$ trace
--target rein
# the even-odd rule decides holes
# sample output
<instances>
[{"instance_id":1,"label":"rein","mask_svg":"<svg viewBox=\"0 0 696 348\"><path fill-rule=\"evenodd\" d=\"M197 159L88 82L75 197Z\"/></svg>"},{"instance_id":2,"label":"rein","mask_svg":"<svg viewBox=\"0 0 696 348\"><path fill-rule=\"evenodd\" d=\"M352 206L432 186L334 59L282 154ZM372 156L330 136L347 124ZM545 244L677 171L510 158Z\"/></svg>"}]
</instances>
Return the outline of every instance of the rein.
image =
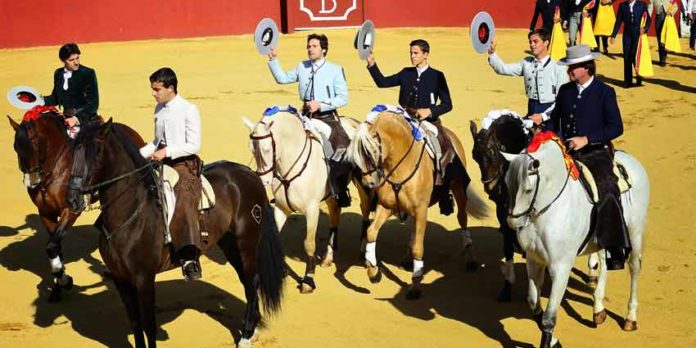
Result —
<instances>
[{"instance_id":1,"label":"rein","mask_svg":"<svg viewBox=\"0 0 696 348\"><path fill-rule=\"evenodd\" d=\"M508 217L514 218L518 218L527 215L531 216L533 215L538 217L546 212L558 199L564 191L568 183L571 176L571 171L568 169L565 181L561 189L554 199L543 208L537 211L534 205L538 196L540 179L538 169L531 175L536 175L537 177L535 186L535 190L531 201L529 207L524 211L520 213L515 214L513 211L514 208L512 204L510 204L510 210L508 213ZM511 197L510 200L515 199ZM528 153L527 156L531 157Z\"/></svg>"}]
</instances>

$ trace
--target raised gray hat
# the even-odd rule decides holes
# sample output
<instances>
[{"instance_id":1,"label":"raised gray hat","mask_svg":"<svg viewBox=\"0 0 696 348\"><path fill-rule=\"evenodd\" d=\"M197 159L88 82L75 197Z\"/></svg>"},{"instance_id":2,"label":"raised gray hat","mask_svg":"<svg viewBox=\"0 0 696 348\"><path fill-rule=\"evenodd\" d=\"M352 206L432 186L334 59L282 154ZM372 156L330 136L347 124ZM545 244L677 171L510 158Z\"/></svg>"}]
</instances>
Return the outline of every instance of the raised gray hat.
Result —
<instances>
[{"instance_id":1,"label":"raised gray hat","mask_svg":"<svg viewBox=\"0 0 696 348\"><path fill-rule=\"evenodd\" d=\"M600 53L591 51L589 46L585 44L582 44L574 46L568 47L566 50L566 57L560 59L558 62L559 65L570 65L584 62L593 60L598 58L602 55Z\"/></svg>"},{"instance_id":2,"label":"raised gray hat","mask_svg":"<svg viewBox=\"0 0 696 348\"><path fill-rule=\"evenodd\" d=\"M277 47L278 42L280 34L277 26L275 22L270 18L263 18L258 24L255 31L254 40L256 47L258 51L261 55L265 55L269 54L271 50Z\"/></svg>"},{"instance_id":3,"label":"raised gray hat","mask_svg":"<svg viewBox=\"0 0 696 348\"><path fill-rule=\"evenodd\" d=\"M28 86L17 86L9 89L7 93L7 99L11 105L22 110L28 110L38 105L44 105L44 100L36 89Z\"/></svg>"},{"instance_id":4,"label":"raised gray hat","mask_svg":"<svg viewBox=\"0 0 696 348\"><path fill-rule=\"evenodd\" d=\"M470 35L474 49L479 53L487 51L490 46L495 35L495 26L492 17L486 11L481 11L473 18L470 28Z\"/></svg>"},{"instance_id":5,"label":"raised gray hat","mask_svg":"<svg viewBox=\"0 0 696 348\"><path fill-rule=\"evenodd\" d=\"M375 45L375 38L376 36L374 23L369 19L364 22L359 30L356 34L354 44L354 48L358 49L358 54L361 60L366 60Z\"/></svg>"}]
</instances>

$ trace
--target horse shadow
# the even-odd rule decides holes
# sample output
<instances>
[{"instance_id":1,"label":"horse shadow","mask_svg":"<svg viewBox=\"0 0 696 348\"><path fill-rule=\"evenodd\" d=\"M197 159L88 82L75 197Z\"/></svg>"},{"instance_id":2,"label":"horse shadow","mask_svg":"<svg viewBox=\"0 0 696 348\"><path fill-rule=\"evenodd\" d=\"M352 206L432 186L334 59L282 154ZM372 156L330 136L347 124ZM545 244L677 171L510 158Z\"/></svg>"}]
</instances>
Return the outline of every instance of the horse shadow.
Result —
<instances>
[{"instance_id":1,"label":"horse shadow","mask_svg":"<svg viewBox=\"0 0 696 348\"><path fill-rule=\"evenodd\" d=\"M49 304L37 298L34 302L36 310L34 324L41 328L69 323L74 331L85 337L109 347L131 346L127 339L131 332L125 309L118 293L111 282L107 282L107 289L94 294L85 293L86 287L78 287L69 300L56 304ZM158 327L157 340L167 341L170 335L160 326L173 321L188 309L195 310L208 316L230 330L231 340L236 341L240 338L239 330L241 328L245 306L245 302L231 295L227 292L206 282L186 282L182 280L157 281L155 289L157 296L156 315Z\"/></svg>"},{"instance_id":2,"label":"horse shadow","mask_svg":"<svg viewBox=\"0 0 696 348\"><path fill-rule=\"evenodd\" d=\"M0 265L10 271L28 271L38 276L41 280L37 286L39 290L39 296L45 300L49 294L48 289L53 285L53 278L45 251L48 236L38 214L31 214L26 216L24 224L19 226L0 226L0 238L10 238L20 234L20 230L29 228L35 232L29 237L12 242L0 250ZM106 269L101 261L92 256L93 252L97 250L98 231L90 225L74 226L67 230L63 238L63 262L68 269L70 275L69 263L84 260L91 271L100 274ZM78 284L80 279L75 279Z\"/></svg>"}]
</instances>

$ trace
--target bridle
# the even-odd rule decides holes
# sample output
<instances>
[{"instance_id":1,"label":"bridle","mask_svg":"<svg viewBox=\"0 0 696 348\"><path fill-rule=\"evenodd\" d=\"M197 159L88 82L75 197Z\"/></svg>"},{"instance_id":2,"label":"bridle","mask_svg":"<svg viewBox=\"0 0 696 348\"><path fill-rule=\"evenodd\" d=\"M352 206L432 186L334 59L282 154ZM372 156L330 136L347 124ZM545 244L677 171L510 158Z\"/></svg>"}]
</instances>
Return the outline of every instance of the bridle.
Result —
<instances>
[{"instance_id":1,"label":"bridle","mask_svg":"<svg viewBox=\"0 0 696 348\"><path fill-rule=\"evenodd\" d=\"M63 156L70 144L66 141L61 148L58 154L55 158L50 166L46 166L45 163L46 152L44 146L42 152L42 147L40 144L36 144L36 139L40 136L36 135L30 136L27 133L27 138L32 145L32 148L38 152L38 162L36 166L29 168L26 172L22 170L20 165L20 170L25 174L31 175L36 173L39 177L39 181L33 188L37 187L45 192L47 188L54 178L53 171ZM44 168L49 168L45 172ZM31 127L28 123L27 128Z\"/></svg>"},{"instance_id":2,"label":"bridle","mask_svg":"<svg viewBox=\"0 0 696 348\"><path fill-rule=\"evenodd\" d=\"M565 181L561 189L554 199L541 209L536 209L535 205L539 190L539 186L540 180L538 166L538 160L534 159L528 152L524 154L537 163L534 169L530 175L536 176L536 180L534 192L531 202L527 209L520 213L514 213L514 204L512 204L515 198L510 194L509 201L510 199L509 206L508 217L513 218L519 218L525 216L539 216L545 213L558 199L564 191L568 183L571 176L571 170L568 169Z\"/></svg>"},{"instance_id":3,"label":"bridle","mask_svg":"<svg viewBox=\"0 0 696 348\"><path fill-rule=\"evenodd\" d=\"M295 211L295 210L290 201L288 191L292 182L303 174L307 167L310 159L313 148L313 142L318 141L309 131L305 130L305 141L302 149L295 160L285 174L280 173L277 167L276 142L273 133L270 129L273 124L273 121L268 124L263 121L258 122L264 125L269 131L269 133L264 135L258 135L250 134L249 137L252 142L256 142L258 144L262 140L270 138L272 147L272 161L270 167L266 170L260 171L256 170L257 175L262 176L272 172L273 174L273 178L277 179L284 187L286 201L291 210ZM288 176L300 161L308 147L306 158L302 164L301 168L295 175L290 178Z\"/></svg>"}]
</instances>

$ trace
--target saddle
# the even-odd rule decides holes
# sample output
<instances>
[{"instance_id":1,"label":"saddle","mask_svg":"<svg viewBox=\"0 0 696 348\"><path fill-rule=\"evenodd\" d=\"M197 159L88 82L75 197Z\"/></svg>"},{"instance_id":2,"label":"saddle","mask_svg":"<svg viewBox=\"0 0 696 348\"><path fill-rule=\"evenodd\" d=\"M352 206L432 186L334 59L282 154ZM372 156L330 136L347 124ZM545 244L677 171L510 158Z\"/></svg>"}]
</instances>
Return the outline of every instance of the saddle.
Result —
<instances>
[{"instance_id":1,"label":"saddle","mask_svg":"<svg viewBox=\"0 0 696 348\"><path fill-rule=\"evenodd\" d=\"M330 145L330 151L325 147L325 152L331 160L339 162L343 159L346 149L350 145L351 140L341 123L340 117L335 110L330 110L332 111L309 113L306 114L312 124L314 125L317 132L320 136L323 144Z\"/></svg>"},{"instance_id":2,"label":"saddle","mask_svg":"<svg viewBox=\"0 0 696 348\"><path fill-rule=\"evenodd\" d=\"M599 202L599 196L597 186L594 178L588 167L579 161L574 161L580 172L580 179L590 200L593 204ZM613 163L613 170L614 174L618 179L619 192L622 193L626 192L633 186L626 170L622 165L615 161Z\"/></svg>"},{"instance_id":3,"label":"saddle","mask_svg":"<svg viewBox=\"0 0 696 348\"><path fill-rule=\"evenodd\" d=\"M200 178L202 186L201 194L201 198L198 209L200 211L208 210L215 206L215 194L212 186L205 176L201 173ZM179 176L175 169L167 165L163 165L163 181L168 182L171 187L174 188L178 182ZM173 210L171 213L173 214Z\"/></svg>"}]
</instances>

